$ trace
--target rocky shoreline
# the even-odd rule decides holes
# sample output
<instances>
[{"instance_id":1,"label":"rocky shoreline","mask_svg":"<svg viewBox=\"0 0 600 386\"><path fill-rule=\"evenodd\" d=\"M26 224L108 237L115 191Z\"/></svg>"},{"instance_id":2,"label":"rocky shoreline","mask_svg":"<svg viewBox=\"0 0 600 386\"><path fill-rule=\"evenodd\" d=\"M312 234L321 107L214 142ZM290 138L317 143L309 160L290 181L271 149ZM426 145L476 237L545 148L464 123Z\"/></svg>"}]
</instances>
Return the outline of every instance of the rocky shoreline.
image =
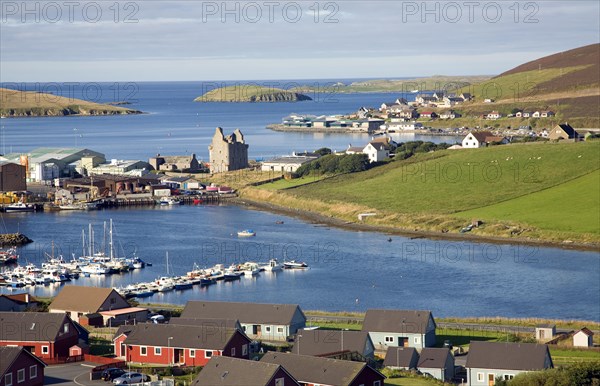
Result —
<instances>
[{"instance_id":1,"label":"rocky shoreline","mask_svg":"<svg viewBox=\"0 0 600 386\"><path fill-rule=\"evenodd\" d=\"M0 246L19 246L27 244L33 242L30 238L20 233L15 233L11 234L0 234Z\"/></svg>"},{"instance_id":2,"label":"rocky shoreline","mask_svg":"<svg viewBox=\"0 0 600 386\"><path fill-rule=\"evenodd\" d=\"M76 108L68 107L70 108L58 109L11 109L3 110L0 112L3 117L10 118L41 117L50 117L71 116L75 115L80 116L100 116L119 115L142 114L144 113L142 111L126 109L120 110L108 110L96 109L86 110L78 107Z\"/></svg>"}]
</instances>

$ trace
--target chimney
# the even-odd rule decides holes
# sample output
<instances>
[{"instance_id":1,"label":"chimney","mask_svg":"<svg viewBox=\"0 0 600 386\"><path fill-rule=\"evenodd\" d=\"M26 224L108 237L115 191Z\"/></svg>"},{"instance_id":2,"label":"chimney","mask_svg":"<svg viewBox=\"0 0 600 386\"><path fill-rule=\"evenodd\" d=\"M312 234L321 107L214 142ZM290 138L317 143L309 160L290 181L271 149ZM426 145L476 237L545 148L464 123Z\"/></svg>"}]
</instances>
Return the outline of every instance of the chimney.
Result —
<instances>
[{"instance_id":1,"label":"chimney","mask_svg":"<svg viewBox=\"0 0 600 386\"><path fill-rule=\"evenodd\" d=\"M29 297L29 293L25 293L25 303L29 303L30 299Z\"/></svg>"}]
</instances>

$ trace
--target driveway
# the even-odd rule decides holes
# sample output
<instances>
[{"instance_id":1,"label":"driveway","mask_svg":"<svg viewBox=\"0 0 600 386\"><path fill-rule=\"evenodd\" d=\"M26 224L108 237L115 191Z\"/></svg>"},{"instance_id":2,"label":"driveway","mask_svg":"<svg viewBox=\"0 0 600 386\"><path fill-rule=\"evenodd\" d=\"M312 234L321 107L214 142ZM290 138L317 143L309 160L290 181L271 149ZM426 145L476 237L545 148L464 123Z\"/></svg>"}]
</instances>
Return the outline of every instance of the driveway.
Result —
<instances>
[{"instance_id":1,"label":"driveway","mask_svg":"<svg viewBox=\"0 0 600 386\"><path fill-rule=\"evenodd\" d=\"M75 363L71 363L58 365L54 365L46 367L44 373L45 374L44 385L76 385L80 386L97 385L107 385L109 384L100 380L96 381L90 381L90 372L93 367L97 366L97 364L86 362L77 362Z\"/></svg>"}]
</instances>

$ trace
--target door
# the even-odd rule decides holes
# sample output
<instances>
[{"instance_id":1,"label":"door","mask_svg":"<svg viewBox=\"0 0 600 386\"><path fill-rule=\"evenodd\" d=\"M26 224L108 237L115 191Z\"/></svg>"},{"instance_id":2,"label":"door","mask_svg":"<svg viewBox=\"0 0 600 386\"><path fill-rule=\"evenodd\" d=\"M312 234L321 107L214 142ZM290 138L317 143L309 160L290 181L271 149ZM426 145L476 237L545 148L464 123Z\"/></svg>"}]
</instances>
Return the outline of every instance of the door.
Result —
<instances>
[{"instance_id":1,"label":"door","mask_svg":"<svg viewBox=\"0 0 600 386\"><path fill-rule=\"evenodd\" d=\"M491 373L488 373L488 386L494 386L495 384L495 374Z\"/></svg>"},{"instance_id":2,"label":"door","mask_svg":"<svg viewBox=\"0 0 600 386\"><path fill-rule=\"evenodd\" d=\"M409 342L408 338L404 338L400 337L398 339L398 346L401 347L409 347Z\"/></svg>"}]
</instances>

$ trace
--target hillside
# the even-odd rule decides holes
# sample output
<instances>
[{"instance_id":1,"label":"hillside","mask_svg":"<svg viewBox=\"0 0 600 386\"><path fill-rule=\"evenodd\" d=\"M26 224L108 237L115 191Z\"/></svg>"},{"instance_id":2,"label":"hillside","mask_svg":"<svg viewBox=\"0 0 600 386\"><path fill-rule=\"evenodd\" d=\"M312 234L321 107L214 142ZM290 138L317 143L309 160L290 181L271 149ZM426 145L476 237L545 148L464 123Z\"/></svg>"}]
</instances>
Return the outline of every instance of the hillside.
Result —
<instances>
[{"instance_id":1,"label":"hillside","mask_svg":"<svg viewBox=\"0 0 600 386\"><path fill-rule=\"evenodd\" d=\"M0 115L7 117L26 117L49 116L84 115L110 115L133 114L140 114L140 111L125 108L106 104L100 104L73 98L68 98L49 94L34 92L26 92L3 88L0 88Z\"/></svg>"},{"instance_id":2,"label":"hillside","mask_svg":"<svg viewBox=\"0 0 600 386\"><path fill-rule=\"evenodd\" d=\"M196 98L194 101L199 102L287 102L304 101L313 100L309 96L296 92L276 88L264 87L252 85L236 85L234 86L222 87L207 92L203 95Z\"/></svg>"},{"instance_id":3,"label":"hillside","mask_svg":"<svg viewBox=\"0 0 600 386\"><path fill-rule=\"evenodd\" d=\"M461 112L471 115L477 115L496 110L506 115L517 109L534 109L551 110L556 113L556 122L567 121L578 127L600 127L599 117L600 111L600 44L593 44L541 58L518 66L487 81L459 89L459 92L471 92L474 96L474 102L460 107ZM494 100L494 103L483 103L488 98Z\"/></svg>"},{"instance_id":4,"label":"hillside","mask_svg":"<svg viewBox=\"0 0 600 386\"><path fill-rule=\"evenodd\" d=\"M358 213L373 212L378 214L368 219L366 223L410 230L456 233L474 217L485 221L484 227L473 230L472 234L505 237L522 237L558 241L567 239L595 243L599 242L600 225L596 217L589 215L600 212L600 200L587 198L570 206L566 198L571 196L578 201L582 196L594 198L591 188L598 185L597 173L578 182L577 179L599 169L600 142L580 143L550 143L513 145L455 151L449 150L417 155L405 161L397 161L365 172L339 176L298 187L275 192L263 193L261 197L287 206L295 205L302 209L311 208L325 215L355 222ZM551 208L561 205L568 215L559 212L555 215ZM574 227L572 219L577 219L578 225ZM513 216L516 210L520 216Z\"/></svg>"}]
</instances>

